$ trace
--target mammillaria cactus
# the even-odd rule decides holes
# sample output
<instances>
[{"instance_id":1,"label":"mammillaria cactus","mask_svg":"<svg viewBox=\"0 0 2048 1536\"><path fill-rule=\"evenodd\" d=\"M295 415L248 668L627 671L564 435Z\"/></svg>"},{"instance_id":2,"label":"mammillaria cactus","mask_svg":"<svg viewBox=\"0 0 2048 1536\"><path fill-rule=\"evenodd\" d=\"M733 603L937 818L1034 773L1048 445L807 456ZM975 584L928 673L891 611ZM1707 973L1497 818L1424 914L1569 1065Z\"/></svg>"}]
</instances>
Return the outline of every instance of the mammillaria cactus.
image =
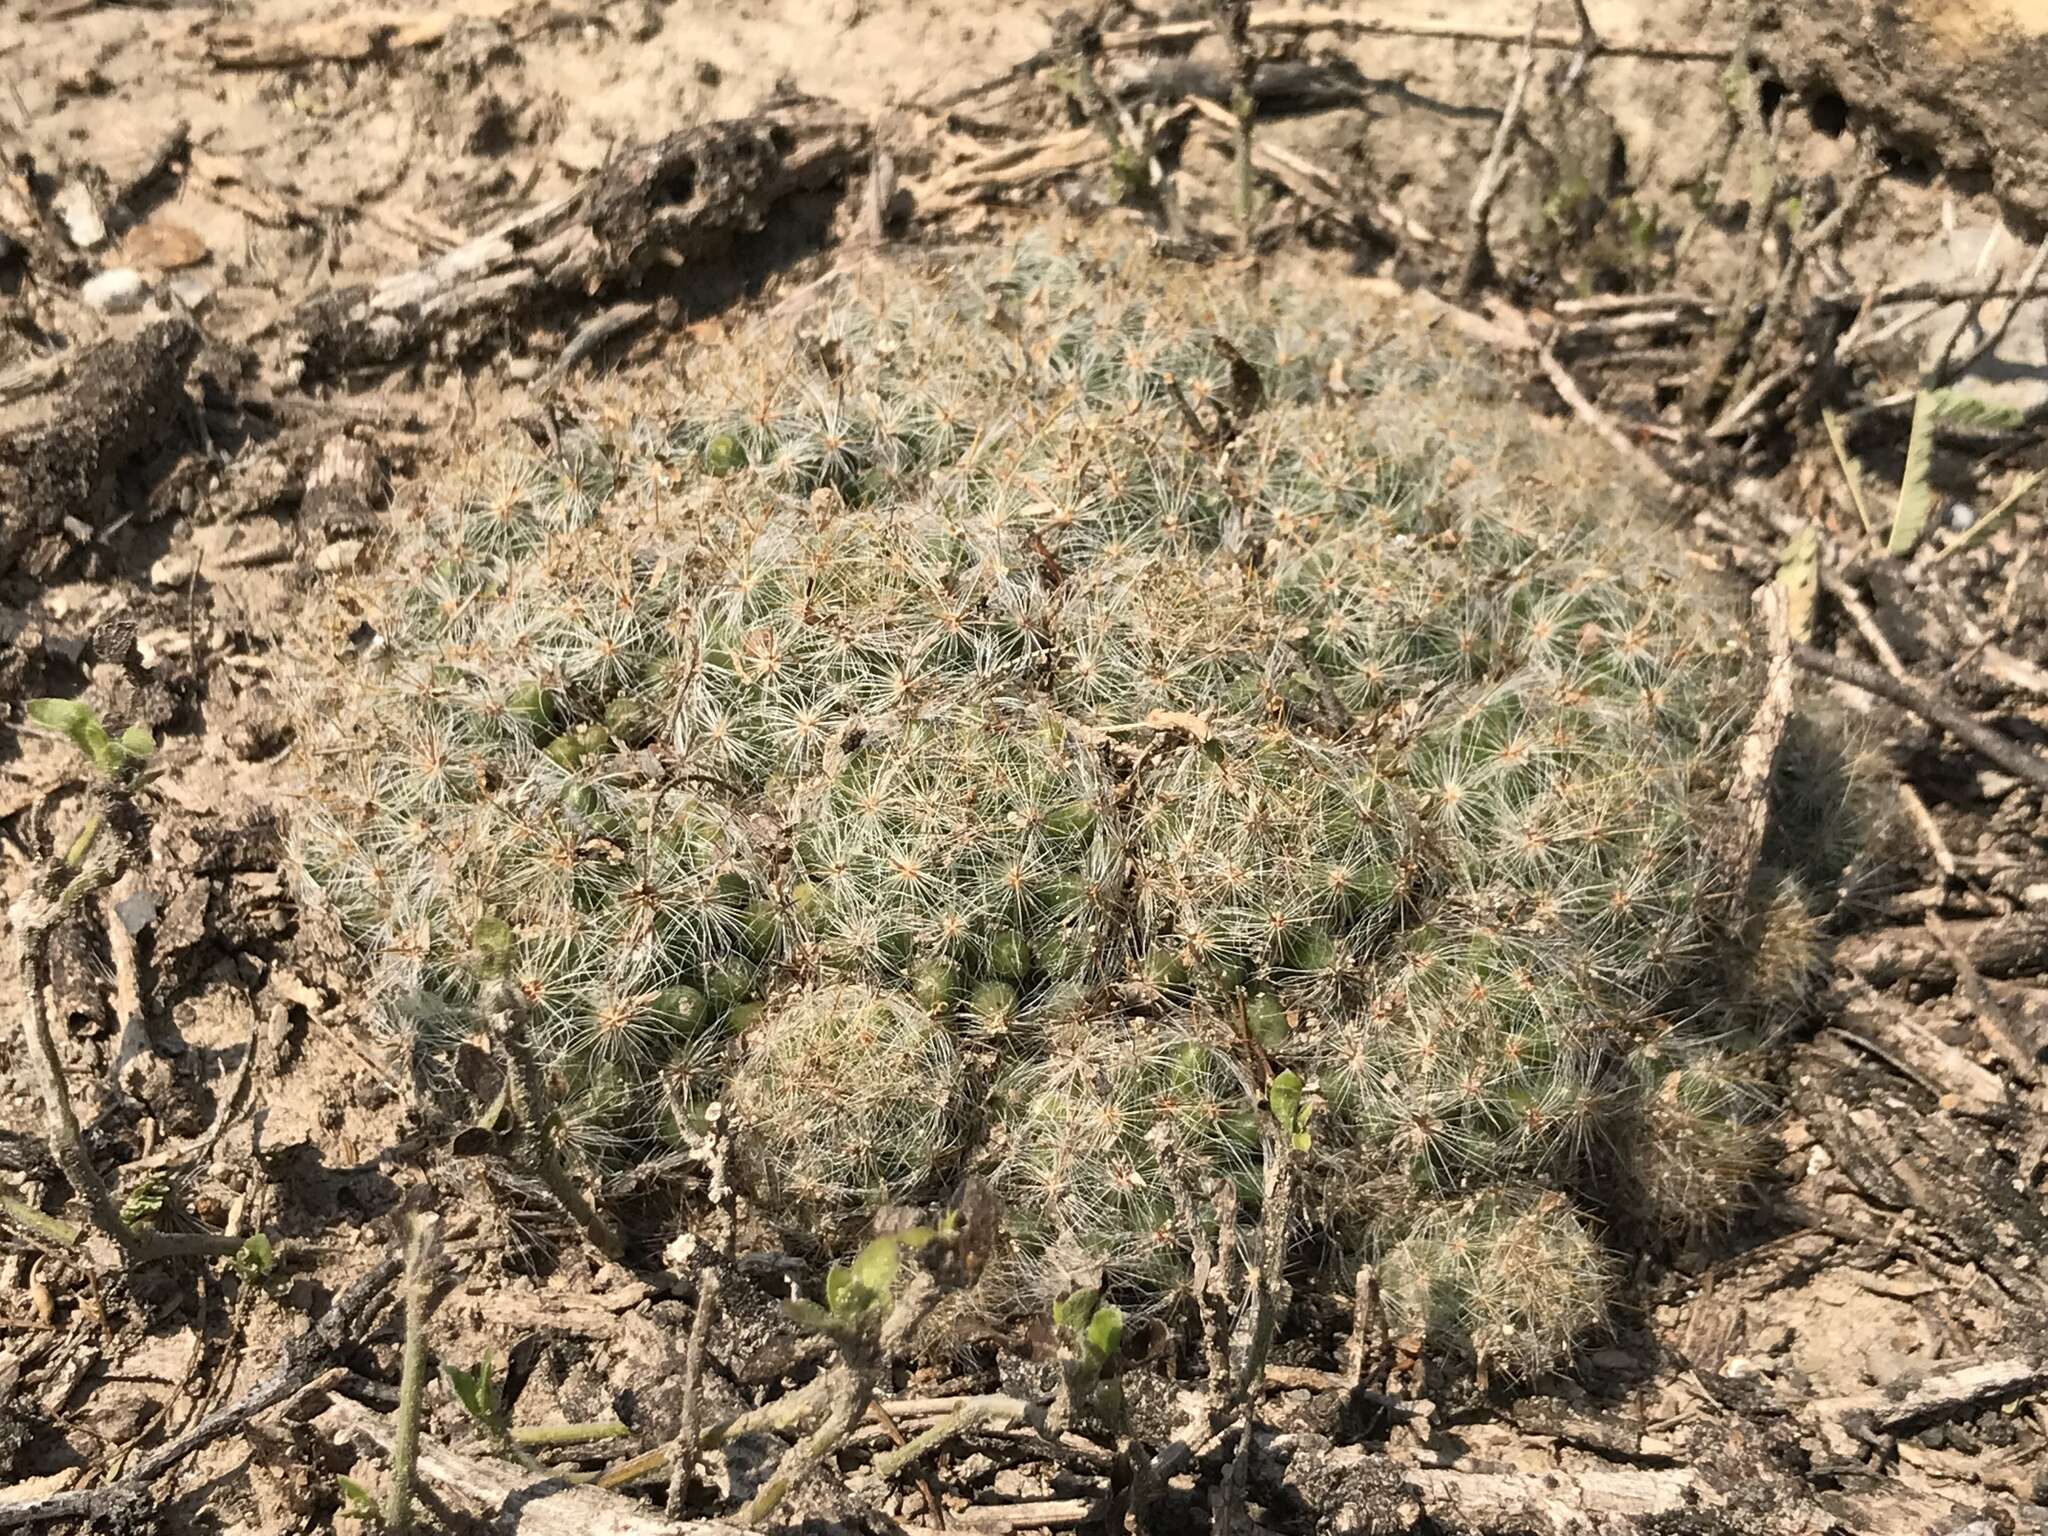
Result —
<instances>
[{"instance_id":1,"label":"mammillaria cactus","mask_svg":"<svg viewBox=\"0 0 2048 1536\"><path fill-rule=\"evenodd\" d=\"M780 1001L752 1034L732 1092L753 1177L767 1198L811 1211L817 1219L930 1192L942 1171L941 1162L959 1146L966 1095L965 1070L949 1031L911 998L849 983L793 993Z\"/></svg>"},{"instance_id":2,"label":"mammillaria cactus","mask_svg":"<svg viewBox=\"0 0 2048 1536\"><path fill-rule=\"evenodd\" d=\"M474 927L502 920L553 1084L605 1109L585 1151L617 1161L645 1154L685 1100L733 1102L754 1197L771 1220L941 1195L954 1170L987 1170L1008 1204L1013 1252L991 1306L1046 1299L1031 1274L1101 1282L1140 1305L1172 1294L1187 1256L1173 1192L1229 1180L1258 1200L1263 1082L1291 1068L1320 1104L1308 1166L1339 1243L1389 1263L1403 1314L1515 1368L1539 1366L1597 1318L1608 1281L1600 1204L1625 1189L1667 1211L1724 1211L1756 1167L1753 1108L1726 1008L1695 986L1727 896L1708 832L1747 707L1745 663L1720 604L1633 523L1611 466L1523 420L1461 359L1285 294L1248 298L1130 254L1031 247L947 278L891 273L695 356L682 401L602 397L556 449L488 452L401 527L383 573L336 595L348 627L375 631L325 691L324 808L300 832L310 881L378 957L374 1000L428 1083L475 1020Z\"/></svg>"}]
</instances>

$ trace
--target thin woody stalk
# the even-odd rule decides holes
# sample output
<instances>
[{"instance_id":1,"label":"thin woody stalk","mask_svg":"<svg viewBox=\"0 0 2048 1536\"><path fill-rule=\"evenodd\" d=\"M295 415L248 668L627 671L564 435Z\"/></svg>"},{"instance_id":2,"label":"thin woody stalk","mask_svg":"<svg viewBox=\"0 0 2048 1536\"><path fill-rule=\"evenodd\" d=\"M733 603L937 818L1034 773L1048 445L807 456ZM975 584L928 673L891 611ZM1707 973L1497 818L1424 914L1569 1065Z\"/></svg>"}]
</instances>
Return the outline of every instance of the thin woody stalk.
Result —
<instances>
[{"instance_id":1,"label":"thin woody stalk","mask_svg":"<svg viewBox=\"0 0 2048 1536\"><path fill-rule=\"evenodd\" d=\"M405 1277L405 1339L399 1403L392 1451L391 1486L384 1524L391 1536L411 1536L413 1529L413 1491L420 1424L427 1371L426 1323L431 1309L432 1280L439 1254L439 1221L433 1215L421 1215L413 1219L408 1243Z\"/></svg>"}]
</instances>

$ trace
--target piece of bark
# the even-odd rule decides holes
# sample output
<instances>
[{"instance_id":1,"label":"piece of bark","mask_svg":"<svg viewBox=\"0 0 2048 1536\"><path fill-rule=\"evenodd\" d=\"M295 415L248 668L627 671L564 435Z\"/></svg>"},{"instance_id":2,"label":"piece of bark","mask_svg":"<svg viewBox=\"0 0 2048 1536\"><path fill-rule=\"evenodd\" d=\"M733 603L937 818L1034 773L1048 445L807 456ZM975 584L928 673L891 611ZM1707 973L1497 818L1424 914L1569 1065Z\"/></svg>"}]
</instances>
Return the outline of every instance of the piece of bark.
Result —
<instances>
[{"instance_id":1,"label":"piece of bark","mask_svg":"<svg viewBox=\"0 0 2048 1536\"><path fill-rule=\"evenodd\" d=\"M1791 610L1787 588L1778 581L1757 587L1752 599L1766 663L1765 686L1738 752L1737 773L1728 798L1737 818L1736 845L1731 864L1731 889L1748 897L1769 831L1771 783L1780 748L1794 710L1793 684Z\"/></svg>"},{"instance_id":2,"label":"piece of bark","mask_svg":"<svg viewBox=\"0 0 2048 1536\"><path fill-rule=\"evenodd\" d=\"M1929 991L1953 989L1959 978L1954 958L1929 932L1916 925L1845 937L1836 949L1836 961L1880 989L1904 982ZM1981 975L2001 979L2048 974L2048 913L2031 912L1947 925L1951 939Z\"/></svg>"},{"instance_id":3,"label":"piece of bark","mask_svg":"<svg viewBox=\"0 0 2048 1536\"><path fill-rule=\"evenodd\" d=\"M1649 1522L1690 1515L1699 1531L1717 1533L1727 1528L1714 1514L1726 1501L1703 1476L1691 1469L1599 1465L1533 1474L1501 1470L1411 1466L1371 1450L1345 1446L1313 1454L1296 1451L1283 1481L1290 1494L1317 1515L1316 1529L1332 1536L1368 1536L1424 1529L1480 1533L1603 1533L1642 1530Z\"/></svg>"},{"instance_id":4,"label":"piece of bark","mask_svg":"<svg viewBox=\"0 0 2048 1536\"><path fill-rule=\"evenodd\" d=\"M758 229L779 200L822 187L855 166L865 147L865 130L851 119L824 116L745 119L685 130L615 156L576 190L530 209L417 269L311 299L295 315L290 338L307 380L328 379L352 369L393 364L431 350L460 357L535 320L551 305L577 310L629 288L653 266L698 260L732 237Z\"/></svg>"},{"instance_id":5,"label":"piece of bark","mask_svg":"<svg viewBox=\"0 0 2048 1536\"><path fill-rule=\"evenodd\" d=\"M331 537L362 531L374 525L376 509L383 504L386 491L385 468L374 444L342 433L326 439L311 469L306 474L301 502L301 524Z\"/></svg>"},{"instance_id":6,"label":"piece of bark","mask_svg":"<svg viewBox=\"0 0 2048 1536\"><path fill-rule=\"evenodd\" d=\"M156 458L192 412L184 381L201 343L198 330L184 319L153 321L130 337L99 342L41 374L36 386L0 410L0 576L24 561L31 574L47 575L69 551L71 541L60 532L66 525L95 531L114 513L123 474Z\"/></svg>"},{"instance_id":7,"label":"piece of bark","mask_svg":"<svg viewBox=\"0 0 2048 1536\"><path fill-rule=\"evenodd\" d=\"M216 1409L170 1441L139 1456L118 1482L29 1500L0 1500L0 1530L48 1527L76 1529L108 1522L141 1528L153 1504L152 1484L194 1452L248 1426L250 1421L310 1387L329 1359L365 1334L401 1264L389 1256L375 1263L338 1294L324 1316L285 1342L277 1368L232 1403Z\"/></svg>"},{"instance_id":8,"label":"piece of bark","mask_svg":"<svg viewBox=\"0 0 2048 1536\"><path fill-rule=\"evenodd\" d=\"M2048 1386L2048 1359L2022 1357L1949 1366L1911 1383L1898 1383L1870 1392L1823 1399L1812 1404L1813 1411L1838 1420L1858 1419L1884 1434L1907 1432L1959 1414L1974 1414L1988 1407Z\"/></svg>"},{"instance_id":9,"label":"piece of bark","mask_svg":"<svg viewBox=\"0 0 2048 1536\"><path fill-rule=\"evenodd\" d=\"M424 1434L418 1444L416 1476L422 1486L455 1514L482 1529L525 1536L741 1536L738 1527L719 1521L672 1520L623 1496L559 1479L539 1478L511 1462L478 1460L458 1453ZM333 1443L388 1460L395 1432L393 1421L352 1400L337 1396L311 1423L315 1432Z\"/></svg>"}]
</instances>

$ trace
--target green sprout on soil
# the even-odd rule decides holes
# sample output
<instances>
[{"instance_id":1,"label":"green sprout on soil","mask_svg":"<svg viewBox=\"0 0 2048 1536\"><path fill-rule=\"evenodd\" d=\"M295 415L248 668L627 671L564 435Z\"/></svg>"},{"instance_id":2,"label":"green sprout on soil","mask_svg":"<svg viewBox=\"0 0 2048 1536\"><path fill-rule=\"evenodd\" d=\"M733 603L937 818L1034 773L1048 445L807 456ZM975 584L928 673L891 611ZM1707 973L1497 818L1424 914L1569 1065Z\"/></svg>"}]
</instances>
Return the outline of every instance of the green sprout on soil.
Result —
<instances>
[{"instance_id":1,"label":"green sprout on soil","mask_svg":"<svg viewBox=\"0 0 2048 1536\"><path fill-rule=\"evenodd\" d=\"M1090 1317L1137 1316L1189 1298L1215 1223L1184 1221L1187 1189L1253 1218L1278 1184L1439 1348L1514 1371L1542 1369L1604 1315L1612 1192L1631 1190L1630 1228L1676 1236L1736 1203L1761 1161L1743 1000L1798 985L1728 986L1731 892L1715 831L1756 684L1724 602L1631 517L1611 466L1524 423L1478 367L1292 294L1224 291L1130 253L1031 246L945 279L900 275L714 350L686 407L600 398L556 449L489 448L434 490L383 566L338 603L377 642L329 666L313 727L325 788L296 842L310 888L367 948L378 1016L413 1068L423 1103L465 1114L458 1051L486 1038L505 1060L528 1162L601 1250L634 1238L588 1194L594 1179L699 1140L714 1107L731 1109L736 1175L764 1219L836 1256L881 1207L929 1200L980 1174L1001 1198L1007 1238L973 1285L973 1305L1009 1317L1098 1297ZM882 1304L884 1253L870 1246L805 1316L836 1339ZM1794 871L1771 869L1765 886L1806 903ZM1284 1263L1286 1216L1256 1240Z\"/></svg>"},{"instance_id":2,"label":"green sprout on soil","mask_svg":"<svg viewBox=\"0 0 2048 1536\"><path fill-rule=\"evenodd\" d=\"M238 1258L248 1240L234 1235L168 1230L175 1179L169 1169L148 1172L118 1201L92 1160L73 1104L47 1009L51 946L58 932L116 881L147 845L147 821L139 799L146 789L156 743L146 728L135 725L113 734L83 701L42 698L29 701L24 712L31 723L66 739L77 749L89 772L81 825L60 853L54 846L43 850L28 886L9 908L10 967L21 1003L24 1050L43 1097L48 1150L95 1229L129 1265L187 1257ZM84 1236L82 1230L9 1199L0 1208L40 1241L70 1249ZM40 807L31 837L41 843L48 806ZM110 943L121 920L108 912Z\"/></svg>"}]
</instances>

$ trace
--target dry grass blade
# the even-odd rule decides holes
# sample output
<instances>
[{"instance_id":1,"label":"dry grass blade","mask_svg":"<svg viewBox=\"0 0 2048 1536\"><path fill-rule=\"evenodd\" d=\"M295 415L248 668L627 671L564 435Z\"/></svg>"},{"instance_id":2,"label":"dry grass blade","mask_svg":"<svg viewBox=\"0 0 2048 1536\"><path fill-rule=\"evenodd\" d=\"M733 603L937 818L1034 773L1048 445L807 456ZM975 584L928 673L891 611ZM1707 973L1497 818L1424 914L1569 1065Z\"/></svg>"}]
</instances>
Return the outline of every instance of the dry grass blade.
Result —
<instances>
[{"instance_id":1,"label":"dry grass blade","mask_svg":"<svg viewBox=\"0 0 2048 1536\"><path fill-rule=\"evenodd\" d=\"M1899 495L1887 542L1887 552L1896 558L1909 554L1921 537L1932 508L1933 496L1930 478L1938 412L1931 392L1923 390L1916 400Z\"/></svg>"},{"instance_id":2,"label":"dry grass blade","mask_svg":"<svg viewBox=\"0 0 2048 1536\"><path fill-rule=\"evenodd\" d=\"M1824 411L1822 419L1845 482L1852 505L1866 534L1874 538L1877 534L1869 511L1864 489L1860 463L1850 455L1840 417L1831 411Z\"/></svg>"},{"instance_id":3,"label":"dry grass blade","mask_svg":"<svg viewBox=\"0 0 2048 1536\"><path fill-rule=\"evenodd\" d=\"M2003 499L1989 512L1975 522L1957 538L1932 556L1930 563L1938 563L1955 554L1973 547L1984 540L2014 513L2019 502L2048 475L2037 471L2021 477Z\"/></svg>"}]
</instances>

